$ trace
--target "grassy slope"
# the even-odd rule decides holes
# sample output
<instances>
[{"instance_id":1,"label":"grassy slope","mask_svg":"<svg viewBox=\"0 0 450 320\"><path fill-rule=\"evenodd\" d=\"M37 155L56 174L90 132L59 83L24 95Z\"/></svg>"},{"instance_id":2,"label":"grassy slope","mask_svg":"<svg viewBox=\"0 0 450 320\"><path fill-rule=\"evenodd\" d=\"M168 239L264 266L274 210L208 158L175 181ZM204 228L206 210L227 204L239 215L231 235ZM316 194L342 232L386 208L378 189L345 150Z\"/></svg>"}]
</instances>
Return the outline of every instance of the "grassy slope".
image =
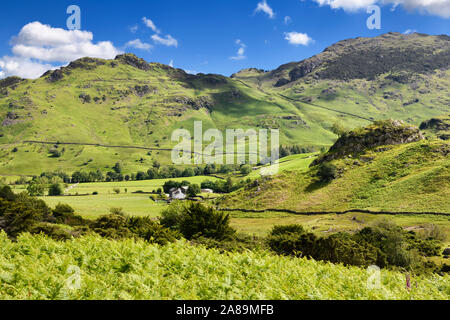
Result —
<instances>
[{"instance_id":1,"label":"grassy slope","mask_svg":"<svg viewBox=\"0 0 450 320\"><path fill-rule=\"evenodd\" d=\"M331 145L337 137L329 130L336 121L349 128L367 125L368 121L350 115L376 119L396 118L418 125L422 121L448 112L450 100L446 90L450 85L450 71L445 69L409 74L407 81L392 80L392 76L402 78L402 72L384 72L371 79L346 79L306 76L279 88L273 86L280 77L286 77L298 63L292 63L271 72L243 71L231 78L212 75L189 76L179 70L158 64L150 64L150 70L144 71L118 60L114 69L110 61L99 60L101 65L87 64L91 69L74 68L60 80L50 84L45 78L19 83L15 89L10 87L0 91L0 117L4 119L9 111L19 115L18 123L0 127L0 174L37 174L43 171L59 169L70 173L78 169L99 169L105 171L117 161L122 161L129 172L147 169L154 158L166 163L170 163L170 152L154 151L150 155L143 150L81 146L64 146L65 152L60 159L50 158L48 152L51 146L23 144L24 140L62 141L169 148L175 144L170 141L172 130L182 128L192 130L194 120L203 120L204 130L211 128L280 128L281 144L313 145L318 147ZM438 54L445 49L443 38L419 36L401 36L386 35L373 39L357 39L342 46L338 45L326 55L327 59L334 59L355 49L366 50L367 43L376 43L375 48L397 52L401 50L414 56L424 50L431 50ZM175 98L195 99L200 97L206 98L211 102L212 112L202 106L199 110ZM79 94L89 94L92 98L106 96L106 101L82 103ZM141 97L133 90L136 85L149 87L151 91ZM300 102L303 99L309 99L315 104L332 110L325 109ZM334 65L352 70L353 66L341 62ZM12 153L13 147L18 147L18 152Z\"/></svg>"},{"instance_id":2,"label":"grassy slope","mask_svg":"<svg viewBox=\"0 0 450 320\"><path fill-rule=\"evenodd\" d=\"M450 212L450 165L445 155L439 152L442 148L448 148L448 144L438 141L430 142L423 141L415 143L393 146L388 151L380 152L370 151L363 156L374 158L372 162L364 162L360 159L351 159L337 160L332 162L343 171L340 177L328 184L316 183L314 167L307 172L295 171L282 173L269 180L264 182L257 188L237 192L225 198L220 206L232 208L283 208L301 211L326 211L354 209L365 209L385 211Z\"/></svg>"},{"instance_id":3,"label":"grassy slope","mask_svg":"<svg viewBox=\"0 0 450 320\"><path fill-rule=\"evenodd\" d=\"M298 115L297 109L282 99L269 99L267 95L233 80L222 78L223 83L210 84L201 77L187 80L174 78L168 70L157 65L147 72L123 63L113 68L104 60L104 65L96 66L94 70L72 69L71 74L56 82L50 83L44 78L20 83L16 89L8 89L8 95L0 98L0 113L4 120L8 112L13 112L19 116L18 123L1 127L0 174L36 174L46 170L58 169L71 172L77 169L100 169L104 171L118 160L122 161L129 172L148 167L155 158L168 164L170 158L170 152L154 151L149 155L143 150L81 146L59 146L66 151L60 159L50 158L48 151L53 146L22 143L26 140L51 141L143 146L169 149L176 144L170 141L172 132L176 129L189 129L193 134L193 121L203 120L203 129L216 128L223 130L230 128L281 127L281 143L291 144L303 135L305 144L329 144L335 136L329 131L313 132L306 128L298 128L294 122L279 117ZM212 114L205 108L195 109L175 100L179 98L194 99L205 96L214 104ZM141 98L131 90L136 86L148 85L152 91ZM89 94L92 98L106 96L106 101L82 103L79 94ZM11 152L14 147L18 147L18 152ZM10 103L18 107L11 109Z\"/></svg>"},{"instance_id":4,"label":"grassy slope","mask_svg":"<svg viewBox=\"0 0 450 320\"><path fill-rule=\"evenodd\" d=\"M248 299L252 300L279 299L432 299L448 300L450 296L450 276L414 277L412 291L405 289L405 277L403 273L381 270L381 287L371 290L367 284L371 274L363 269L313 261L276 256L260 252L247 252L240 254L221 254L215 251L180 243L163 247L152 246L140 241L110 241L96 237L88 237L66 242L58 242L38 236L22 235L17 242L11 242L3 232L0 236L0 299L187 299ZM69 266L78 266L81 271L81 289L69 290L65 284L72 274L67 272Z\"/></svg>"}]
</instances>

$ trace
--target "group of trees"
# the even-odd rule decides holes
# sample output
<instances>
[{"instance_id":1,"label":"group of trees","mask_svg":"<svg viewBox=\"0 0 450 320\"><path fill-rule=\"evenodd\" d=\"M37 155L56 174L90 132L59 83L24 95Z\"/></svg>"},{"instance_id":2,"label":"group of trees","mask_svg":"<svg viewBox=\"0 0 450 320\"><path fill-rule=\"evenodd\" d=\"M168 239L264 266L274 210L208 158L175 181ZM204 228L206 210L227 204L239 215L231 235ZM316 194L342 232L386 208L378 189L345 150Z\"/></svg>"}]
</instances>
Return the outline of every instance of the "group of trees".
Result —
<instances>
[{"instance_id":1,"label":"group of trees","mask_svg":"<svg viewBox=\"0 0 450 320\"><path fill-rule=\"evenodd\" d=\"M317 151L319 151L313 146L301 146L299 145L283 146L284 145L280 146L280 158L282 158L286 157L290 155L300 154L313 153Z\"/></svg>"},{"instance_id":2,"label":"group of trees","mask_svg":"<svg viewBox=\"0 0 450 320\"><path fill-rule=\"evenodd\" d=\"M239 171L244 174L250 173L252 169L250 165L225 165L207 164L203 166L180 168L173 166L162 167L158 161L154 161L153 165L146 172L142 171L130 174L125 174L122 163L118 162L112 167L112 171L107 172L105 176L100 170L90 171L76 171L70 176L67 174L60 172L46 172L41 174L40 177L44 177L51 180L54 177L60 177L64 183L78 183L101 182L130 181L137 181L159 179L165 179L197 176L219 174L226 174L235 171ZM32 180L34 181L39 178L36 177Z\"/></svg>"},{"instance_id":3,"label":"group of trees","mask_svg":"<svg viewBox=\"0 0 450 320\"><path fill-rule=\"evenodd\" d=\"M64 179L57 175L44 175L44 174L39 177L33 178L31 182L28 183L27 189L28 193L32 196L44 196L47 191L49 196L59 196L63 195L64 191L63 192L64 186Z\"/></svg>"},{"instance_id":4,"label":"group of trees","mask_svg":"<svg viewBox=\"0 0 450 320\"><path fill-rule=\"evenodd\" d=\"M187 195L190 197L194 197L201 193L201 189L211 189L215 193L230 193L239 189L245 186L249 181L245 181L241 180L235 184L229 176L226 180L221 180L213 181L207 180L202 182L200 186L196 184L192 184L188 181L177 182L177 181L170 180L165 183L162 190L160 192L164 191L164 193L170 193L170 190L174 188L189 187Z\"/></svg>"},{"instance_id":5,"label":"group of trees","mask_svg":"<svg viewBox=\"0 0 450 320\"><path fill-rule=\"evenodd\" d=\"M399 267L405 269L418 271L433 270L436 266L426 261L424 257L439 255L442 244L439 236L429 237L431 236L421 237L413 232L407 232L389 220L382 220L353 234L340 232L327 237L319 237L313 233L306 231L301 225L275 226L267 239L268 246L278 254L299 256L349 265L364 266L376 265L380 267Z\"/></svg>"}]
</instances>

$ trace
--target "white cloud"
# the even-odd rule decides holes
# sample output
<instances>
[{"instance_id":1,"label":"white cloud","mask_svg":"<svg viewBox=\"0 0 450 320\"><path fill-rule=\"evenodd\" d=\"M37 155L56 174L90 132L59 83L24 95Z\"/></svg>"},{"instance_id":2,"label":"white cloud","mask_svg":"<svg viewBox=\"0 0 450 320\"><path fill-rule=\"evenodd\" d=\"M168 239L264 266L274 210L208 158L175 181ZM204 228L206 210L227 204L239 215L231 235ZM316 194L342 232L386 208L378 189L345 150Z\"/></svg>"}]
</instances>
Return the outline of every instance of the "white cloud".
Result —
<instances>
[{"instance_id":1,"label":"white cloud","mask_svg":"<svg viewBox=\"0 0 450 320\"><path fill-rule=\"evenodd\" d=\"M334 9L339 9L341 8L347 11L349 11L353 12L367 7L377 2L379 0L312 0L316 2L321 6L327 5Z\"/></svg>"},{"instance_id":2,"label":"white cloud","mask_svg":"<svg viewBox=\"0 0 450 320\"><path fill-rule=\"evenodd\" d=\"M17 36L13 37L11 41L12 46L13 57L7 56L0 58L0 77L15 75L27 78L36 78L42 75L46 71L54 67L52 63L66 64L71 61L84 57L112 59L122 52L115 48L111 42L107 41L93 43L93 34L87 31L73 30L66 30L45 25L39 22L33 22L24 26Z\"/></svg>"},{"instance_id":3,"label":"white cloud","mask_svg":"<svg viewBox=\"0 0 450 320\"><path fill-rule=\"evenodd\" d=\"M313 39L308 36L308 35L304 33L292 32L288 32L290 33L285 33L285 40L287 40L290 44L295 45L302 45L306 46L313 42Z\"/></svg>"},{"instance_id":4,"label":"white cloud","mask_svg":"<svg viewBox=\"0 0 450 320\"><path fill-rule=\"evenodd\" d=\"M239 39L235 42L239 47L239 48L236 56L233 56L228 59L235 60L242 60L246 59L245 53L246 45Z\"/></svg>"},{"instance_id":5,"label":"white cloud","mask_svg":"<svg viewBox=\"0 0 450 320\"><path fill-rule=\"evenodd\" d=\"M169 66L173 68L174 67L174 63L173 59L171 59L169 65Z\"/></svg>"},{"instance_id":6,"label":"white cloud","mask_svg":"<svg viewBox=\"0 0 450 320\"><path fill-rule=\"evenodd\" d=\"M129 28L129 29L131 33L136 33L139 28L137 25L135 25Z\"/></svg>"},{"instance_id":7,"label":"white cloud","mask_svg":"<svg viewBox=\"0 0 450 320\"><path fill-rule=\"evenodd\" d=\"M284 19L284 24L287 25L291 23L292 22L292 18L290 16L286 16Z\"/></svg>"},{"instance_id":8,"label":"white cloud","mask_svg":"<svg viewBox=\"0 0 450 320\"><path fill-rule=\"evenodd\" d=\"M258 3L256 10L255 8L255 13L262 12L266 13L271 19L274 18L275 14L272 8L268 5L266 0L262 0L264 1Z\"/></svg>"},{"instance_id":9,"label":"white cloud","mask_svg":"<svg viewBox=\"0 0 450 320\"><path fill-rule=\"evenodd\" d=\"M145 25L149 28L153 30L155 32L159 34L160 32L160 31L156 26L152 20L145 17L143 17L142 20Z\"/></svg>"},{"instance_id":10,"label":"white cloud","mask_svg":"<svg viewBox=\"0 0 450 320\"><path fill-rule=\"evenodd\" d=\"M402 34L408 35L409 34L415 33L418 31L414 29L408 29Z\"/></svg>"},{"instance_id":11,"label":"white cloud","mask_svg":"<svg viewBox=\"0 0 450 320\"><path fill-rule=\"evenodd\" d=\"M421 13L435 15L445 18L450 18L450 0L313 0L321 6L327 5L334 9L343 9L347 11L353 12L358 10L365 9L370 5L376 4L383 5L387 5L392 4L394 10L398 5L402 5L406 9L410 11L418 11Z\"/></svg>"},{"instance_id":12,"label":"white cloud","mask_svg":"<svg viewBox=\"0 0 450 320\"><path fill-rule=\"evenodd\" d=\"M129 41L125 46L125 47L129 47L137 49L146 50L148 51L151 50L153 46L147 43L142 42L140 39L134 39L136 40Z\"/></svg>"},{"instance_id":13,"label":"white cloud","mask_svg":"<svg viewBox=\"0 0 450 320\"><path fill-rule=\"evenodd\" d=\"M35 62L28 58L16 57L5 56L0 59L0 79L11 76L18 76L22 78L28 78L33 79L39 77L47 71L56 68L50 64Z\"/></svg>"},{"instance_id":14,"label":"white cloud","mask_svg":"<svg viewBox=\"0 0 450 320\"><path fill-rule=\"evenodd\" d=\"M172 35L167 35L166 38L160 37L160 36L156 34L151 37L154 41L156 43L158 43L169 47L171 46L178 47L178 41L171 36Z\"/></svg>"}]
</instances>

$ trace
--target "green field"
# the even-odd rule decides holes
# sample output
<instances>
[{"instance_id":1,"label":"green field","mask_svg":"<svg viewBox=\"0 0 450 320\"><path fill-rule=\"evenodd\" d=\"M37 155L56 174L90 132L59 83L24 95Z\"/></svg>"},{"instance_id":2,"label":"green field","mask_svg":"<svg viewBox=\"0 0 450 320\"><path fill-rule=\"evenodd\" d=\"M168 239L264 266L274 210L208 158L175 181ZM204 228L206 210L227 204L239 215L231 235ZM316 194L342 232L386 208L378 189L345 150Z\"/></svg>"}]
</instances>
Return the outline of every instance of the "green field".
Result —
<instances>
[{"instance_id":1,"label":"green field","mask_svg":"<svg viewBox=\"0 0 450 320\"><path fill-rule=\"evenodd\" d=\"M189 245L184 241L162 247L150 245L142 241L125 240L113 241L91 236L64 242L53 241L42 236L21 235L17 242L11 242L4 233L0 234L0 299L51 299L110 300L136 299L149 300L181 299L192 300L219 299L280 300L347 299L356 300L369 299L410 300L433 299L448 300L450 296L450 276L443 277L435 275L413 277L411 290L406 289L405 273L386 270L381 270L379 281L372 281L374 274L364 269L302 259L277 256L261 251L227 254L222 254L217 251Z\"/></svg>"},{"instance_id":2,"label":"green field","mask_svg":"<svg viewBox=\"0 0 450 320\"><path fill-rule=\"evenodd\" d=\"M138 194L133 192L141 191L148 193L162 187L166 181L172 180L181 182L185 180L195 184L199 184L206 180L214 181L219 179L213 177L199 176L197 177L149 180L144 181L114 182L88 183L80 184L66 193L73 196L55 197L41 197L47 204L53 207L59 203L64 203L69 205L74 208L77 213L86 218L94 219L102 215L108 214L110 208L122 208L124 212L130 215L145 216L157 217L166 205L162 203L156 203L150 199L150 194ZM120 189L120 195L113 192L116 188ZM93 192L98 192L98 195L92 195ZM75 196L78 192L79 196Z\"/></svg>"}]
</instances>

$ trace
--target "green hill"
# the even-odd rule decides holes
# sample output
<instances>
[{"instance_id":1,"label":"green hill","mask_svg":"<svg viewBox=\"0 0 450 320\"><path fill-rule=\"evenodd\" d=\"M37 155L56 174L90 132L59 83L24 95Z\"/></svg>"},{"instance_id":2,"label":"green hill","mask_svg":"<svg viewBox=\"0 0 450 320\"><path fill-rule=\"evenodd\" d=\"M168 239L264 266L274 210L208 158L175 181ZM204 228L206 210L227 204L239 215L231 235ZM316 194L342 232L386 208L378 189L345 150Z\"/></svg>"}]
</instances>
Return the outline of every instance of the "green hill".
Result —
<instances>
[{"instance_id":1,"label":"green hill","mask_svg":"<svg viewBox=\"0 0 450 320\"><path fill-rule=\"evenodd\" d=\"M376 123L368 127L344 134L327 153L321 156L313 162L309 169L301 171L295 170L284 171L277 176L262 178L245 190L241 190L225 197L221 204L221 208L258 209L285 209L303 212L337 212L355 209L390 212L435 212L450 213L450 164L448 160L450 145L442 140L424 140L418 129L397 121L386 121Z\"/></svg>"},{"instance_id":2,"label":"green hill","mask_svg":"<svg viewBox=\"0 0 450 320\"><path fill-rule=\"evenodd\" d=\"M372 120L392 118L404 120L416 125L428 119L448 113L450 102L447 89L450 85L449 64L449 36L403 35L390 33L374 38L361 38L343 41L332 46L319 55L298 63L291 63L269 72L256 69L247 69L230 77L208 74L190 75L179 69L156 63L148 63L131 54L120 55L114 60L84 58L73 62L59 70L49 71L37 80L9 78L0 81L0 175L32 175L51 170L61 170L69 173L80 169L105 171L120 159L128 173L149 168L154 158L164 163L170 163L171 135L174 129L192 129L194 120L202 120L204 129L215 128L222 130L229 128L280 128L281 144L320 148L332 145L336 138L332 128L335 122L349 129L369 124Z\"/></svg>"}]
</instances>

